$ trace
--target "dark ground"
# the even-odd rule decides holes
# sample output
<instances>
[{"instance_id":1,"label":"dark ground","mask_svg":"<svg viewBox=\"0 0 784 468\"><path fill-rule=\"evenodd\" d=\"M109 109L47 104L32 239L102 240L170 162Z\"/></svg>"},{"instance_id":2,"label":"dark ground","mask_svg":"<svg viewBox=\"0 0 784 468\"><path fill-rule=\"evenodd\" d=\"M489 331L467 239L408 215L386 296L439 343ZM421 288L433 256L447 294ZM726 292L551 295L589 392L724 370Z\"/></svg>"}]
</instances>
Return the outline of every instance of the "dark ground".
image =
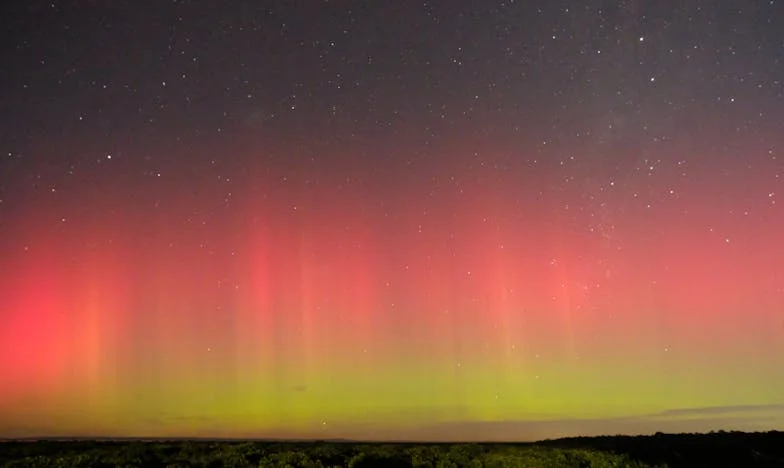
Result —
<instances>
[{"instance_id":1,"label":"dark ground","mask_svg":"<svg viewBox=\"0 0 784 468\"><path fill-rule=\"evenodd\" d=\"M535 443L477 443L473 444L375 443L339 442L332 441L302 442L200 440L18 440L0 442L0 464L5 467L242 467L270 466L291 467L481 467L671 467L784 467L784 433L775 431L764 433L718 432L707 434L657 434L653 436L620 436L586 437L542 441Z\"/></svg>"}]
</instances>

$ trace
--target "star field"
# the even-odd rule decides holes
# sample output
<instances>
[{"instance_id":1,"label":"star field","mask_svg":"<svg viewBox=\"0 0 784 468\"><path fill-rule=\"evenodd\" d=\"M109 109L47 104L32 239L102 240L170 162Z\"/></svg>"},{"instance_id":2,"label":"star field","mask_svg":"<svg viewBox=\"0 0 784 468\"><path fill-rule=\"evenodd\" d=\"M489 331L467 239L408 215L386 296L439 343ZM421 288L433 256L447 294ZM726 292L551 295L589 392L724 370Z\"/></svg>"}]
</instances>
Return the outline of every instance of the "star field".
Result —
<instances>
[{"instance_id":1,"label":"star field","mask_svg":"<svg viewBox=\"0 0 784 468\"><path fill-rule=\"evenodd\" d=\"M663 4L648 2L397 1L217 2L180 1L122 3L14 2L1 7L4 62L0 75L0 382L0 435L66 435L525 439L584 433L588 419L604 433L734 429L763 430L784 428L784 215L780 198L784 193L784 46L782 5L775 1ZM688 422L663 415L693 411Z\"/></svg>"}]
</instances>

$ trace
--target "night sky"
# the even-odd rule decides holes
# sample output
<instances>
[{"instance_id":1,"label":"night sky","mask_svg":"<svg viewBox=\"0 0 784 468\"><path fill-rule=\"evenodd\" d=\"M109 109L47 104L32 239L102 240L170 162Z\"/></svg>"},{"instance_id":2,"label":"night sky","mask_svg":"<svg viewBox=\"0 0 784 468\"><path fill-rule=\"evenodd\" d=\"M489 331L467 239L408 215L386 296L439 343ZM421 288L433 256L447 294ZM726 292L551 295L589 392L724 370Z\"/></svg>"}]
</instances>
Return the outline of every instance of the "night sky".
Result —
<instances>
[{"instance_id":1,"label":"night sky","mask_svg":"<svg viewBox=\"0 0 784 468\"><path fill-rule=\"evenodd\" d=\"M531 439L583 434L784 429L784 5L776 1L608 1L491 0L109 1L50 2L16 0L0 6L0 437L56 435L368 438L373 439Z\"/></svg>"}]
</instances>

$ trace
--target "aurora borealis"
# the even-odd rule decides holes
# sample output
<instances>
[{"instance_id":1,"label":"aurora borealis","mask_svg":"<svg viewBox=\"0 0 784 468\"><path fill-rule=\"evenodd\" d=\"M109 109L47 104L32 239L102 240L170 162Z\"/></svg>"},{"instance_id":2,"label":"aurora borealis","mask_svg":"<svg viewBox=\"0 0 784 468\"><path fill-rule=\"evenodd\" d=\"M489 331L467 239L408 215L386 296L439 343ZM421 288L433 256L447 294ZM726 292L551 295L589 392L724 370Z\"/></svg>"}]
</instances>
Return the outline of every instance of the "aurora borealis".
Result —
<instances>
[{"instance_id":1,"label":"aurora borealis","mask_svg":"<svg viewBox=\"0 0 784 468\"><path fill-rule=\"evenodd\" d=\"M780 4L759 0L721 9L691 1L671 11L652 2L381 2L184 2L78 5L26 1L5 7L7 47L0 100L0 437L65 435L513 440L600 433L784 428L784 184L784 95Z\"/></svg>"}]
</instances>

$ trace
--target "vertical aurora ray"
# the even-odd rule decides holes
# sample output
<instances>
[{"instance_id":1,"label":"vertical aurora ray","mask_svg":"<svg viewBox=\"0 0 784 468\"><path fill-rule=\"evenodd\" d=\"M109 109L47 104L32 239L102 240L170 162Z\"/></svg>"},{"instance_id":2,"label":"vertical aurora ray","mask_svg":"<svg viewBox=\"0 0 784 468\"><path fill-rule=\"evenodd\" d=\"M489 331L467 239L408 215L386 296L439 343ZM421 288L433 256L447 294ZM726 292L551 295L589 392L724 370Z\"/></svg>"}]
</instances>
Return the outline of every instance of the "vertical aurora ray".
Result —
<instances>
[{"instance_id":1,"label":"vertical aurora ray","mask_svg":"<svg viewBox=\"0 0 784 468\"><path fill-rule=\"evenodd\" d=\"M3 269L2 307L4 311L0 343L2 347L3 381L1 386L5 402L12 402L20 398L41 402L46 401L47 393L54 392L66 382L67 368L67 359L70 349L68 332L71 328L67 315L68 294L59 259L51 250L46 251L44 246L35 243L31 247L26 246L20 255L5 257L8 265L15 265L14 269Z\"/></svg>"},{"instance_id":2,"label":"vertical aurora ray","mask_svg":"<svg viewBox=\"0 0 784 468\"><path fill-rule=\"evenodd\" d=\"M74 351L73 364L78 371L72 380L78 382L84 381L85 386L75 390L83 395L88 409L93 405L100 405L104 401L115 405L120 392L117 376L118 370L122 368L118 345L122 340L121 332L126 325L125 318L128 313L127 306L128 296L122 283L127 277L121 270L123 263L108 249L101 249L90 256L85 256L84 264L75 276L76 280L71 286L71 291L83 290L82 294L76 294L77 300L72 306L75 315L74 322L69 326L73 331L73 343Z\"/></svg>"}]
</instances>

